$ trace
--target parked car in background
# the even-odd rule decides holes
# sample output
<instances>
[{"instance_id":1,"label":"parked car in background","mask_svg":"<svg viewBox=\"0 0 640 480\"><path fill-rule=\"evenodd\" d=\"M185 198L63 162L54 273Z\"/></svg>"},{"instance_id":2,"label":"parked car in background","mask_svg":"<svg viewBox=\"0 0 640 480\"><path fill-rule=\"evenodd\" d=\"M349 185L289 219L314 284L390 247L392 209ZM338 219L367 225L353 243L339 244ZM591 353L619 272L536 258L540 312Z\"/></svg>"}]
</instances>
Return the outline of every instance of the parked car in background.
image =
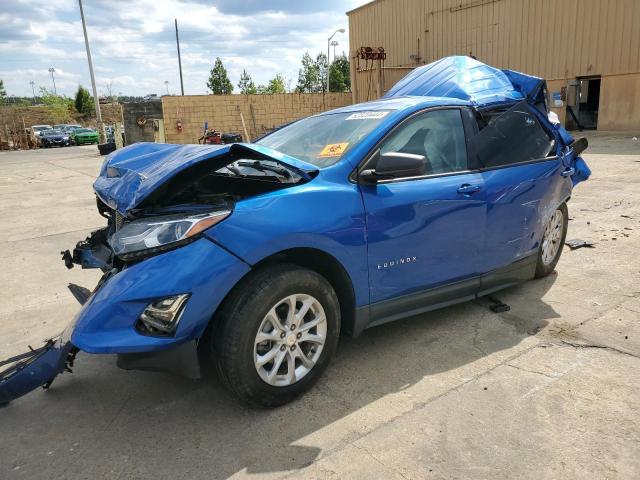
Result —
<instances>
[{"instance_id":1,"label":"parked car in background","mask_svg":"<svg viewBox=\"0 0 640 480\"><path fill-rule=\"evenodd\" d=\"M53 129L57 129L61 130L66 133L71 133L74 129L81 128L82 128L82 126L77 124L60 124L58 125L54 125Z\"/></svg>"},{"instance_id":2,"label":"parked car in background","mask_svg":"<svg viewBox=\"0 0 640 480\"><path fill-rule=\"evenodd\" d=\"M367 328L490 294L521 282L550 275L560 258L568 226L568 203L575 185L589 178L590 170L579 154L588 146L585 139L574 141L561 125L549 119L545 80L508 70L496 69L468 57L448 57L412 71L377 101L343 107L294 122L252 144L202 145L134 144L108 155L94 184L98 211L108 223L62 255L67 267L100 268L104 276L93 290L73 285L69 288L83 306L60 337L14 358L0 375L0 404L50 382L74 361L75 353L118 354L118 365L126 369L167 369L197 378L201 368L217 371L220 382L246 403L271 407L284 404L311 387L326 368L337 347L340 333L356 336Z\"/></svg>"},{"instance_id":3,"label":"parked car in background","mask_svg":"<svg viewBox=\"0 0 640 480\"><path fill-rule=\"evenodd\" d=\"M30 127L32 132L37 139L39 137L41 132L45 130L49 130L53 128L51 125L34 125Z\"/></svg>"},{"instance_id":4,"label":"parked car in background","mask_svg":"<svg viewBox=\"0 0 640 480\"><path fill-rule=\"evenodd\" d=\"M73 130L71 134L71 138L72 142L76 145L93 144L97 144L99 140L98 132L92 129L88 128L78 128Z\"/></svg>"},{"instance_id":5,"label":"parked car in background","mask_svg":"<svg viewBox=\"0 0 640 480\"><path fill-rule=\"evenodd\" d=\"M70 145L70 136L61 129L49 129L41 131L39 136L40 146L45 148L57 146L61 147Z\"/></svg>"}]
</instances>

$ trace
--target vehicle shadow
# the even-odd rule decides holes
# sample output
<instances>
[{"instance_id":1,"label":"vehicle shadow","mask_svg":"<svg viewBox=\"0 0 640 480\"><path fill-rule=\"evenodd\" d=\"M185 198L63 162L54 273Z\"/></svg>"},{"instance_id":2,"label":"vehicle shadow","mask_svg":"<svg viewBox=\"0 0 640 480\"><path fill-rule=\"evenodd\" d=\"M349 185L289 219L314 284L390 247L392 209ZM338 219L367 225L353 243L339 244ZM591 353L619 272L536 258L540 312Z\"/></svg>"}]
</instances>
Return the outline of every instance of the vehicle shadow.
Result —
<instances>
[{"instance_id":1,"label":"vehicle shadow","mask_svg":"<svg viewBox=\"0 0 640 480\"><path fill-rule=\"evenodd\" d=\"M301 469L391 419L421 405L503 360L499 352L516 347L559 315L542 299L556 280L555 273L545 279L533 281L496 295L513 303L511 311L497 315L489 310L486 298L377 327L364 332L358 339L342 338L335 360L313 390L288 406L270 410L249 409L228 395L219 385L148 372L120 371L111 357L80 355L73 375L61 375L48 392L37 391L0 411L0 473L1 478L13 478L18 472L31 478L100 478L104 476L131 478L226 478L237 473L275 473Z\"/></svg>"}]
</instances>

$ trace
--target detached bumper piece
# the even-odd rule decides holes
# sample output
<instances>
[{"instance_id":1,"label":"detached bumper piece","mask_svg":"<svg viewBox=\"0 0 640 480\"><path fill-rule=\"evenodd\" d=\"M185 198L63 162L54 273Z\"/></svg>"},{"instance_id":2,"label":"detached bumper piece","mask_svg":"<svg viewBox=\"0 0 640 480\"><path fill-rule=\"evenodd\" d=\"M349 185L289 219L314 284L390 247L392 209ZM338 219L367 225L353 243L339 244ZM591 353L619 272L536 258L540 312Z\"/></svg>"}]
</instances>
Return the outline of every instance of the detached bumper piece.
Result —
<instances>
[{"instance_id":1,"label":"detached bumper piece","mask_svg":"<svg viewBox=\"0 0 640 480\"><path fill-rule=\"evenodd\" d=\"M92 232L85 240L78 242L72 253L68 250L61 252L63 262L68 269L73 268L74 264L80 265L82 269L95 268L99 268L105 271L110 270L113 266L113 253L107 245L107 232L108 228L104 228Z\"/></svg>"},{"instance_id":2,"label":"detached bumper piece","mask_svg":"<svg viewBox=\"0 0 640 480\"><path fill-rule=\"evenodd\" d=\"M69 342L65 342L61 338L48 340L42 347L35 349L30 347L29 351L0 362L0 401L0 406L7 404L11 401L20 397L41 386L47 390L57 375L65 371L71 372L78 349Z\"/></svg>"}]
</instances>

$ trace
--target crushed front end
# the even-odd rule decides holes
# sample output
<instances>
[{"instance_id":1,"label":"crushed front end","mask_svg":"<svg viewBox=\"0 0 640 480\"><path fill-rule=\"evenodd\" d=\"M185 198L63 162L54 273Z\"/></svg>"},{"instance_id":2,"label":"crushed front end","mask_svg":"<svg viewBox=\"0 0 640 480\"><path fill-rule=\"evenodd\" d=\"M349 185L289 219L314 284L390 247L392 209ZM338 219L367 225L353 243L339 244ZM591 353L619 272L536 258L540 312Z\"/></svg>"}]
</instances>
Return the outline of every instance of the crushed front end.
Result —
<instances>
[{"instance_id":1,"label":"crushed front end","mask_svg":"<svg viewBox=\"0 0 640 480\"><path fill-rule=\"evenodd\" d=\"M41 386L48 387L58 374L71 369L76 353L118 354L118 366L127 369L159 370L179 373L191 378L199 376L197 345L222 299L252 267L203 233L232 215L236 202L253 195L294 186L311 178L312 173L297 166L288 166L279 159L268 158L263 152L238 145L213 146L182 146L150 144L138 144L118 151L108 157L94 186L98 211L106 220L106 226L93 232L72 249L61 253L66 267L99 268L104 274L93 290L72 284L68 287L82 307L60 337L47 341L43 347L34 349L0 363L0 404L5 404Z\"/></svg>"}]
</instances>

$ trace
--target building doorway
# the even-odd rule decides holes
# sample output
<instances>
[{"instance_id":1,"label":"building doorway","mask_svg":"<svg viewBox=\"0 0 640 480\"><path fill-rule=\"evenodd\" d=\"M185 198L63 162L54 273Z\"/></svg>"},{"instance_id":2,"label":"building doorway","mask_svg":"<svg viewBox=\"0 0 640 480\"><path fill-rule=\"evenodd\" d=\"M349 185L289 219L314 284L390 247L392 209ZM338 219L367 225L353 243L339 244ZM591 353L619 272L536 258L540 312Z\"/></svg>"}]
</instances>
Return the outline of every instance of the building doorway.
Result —
<instances>
[{"instance_id":1,"label":"building doorway","mask_svg":"<svg viewBox=\"0 0 640 480\"><path fill-rule=\"evenodd\" d=\"M568 113L569 127L577 128L581 130L586 129L597 129L601 80L600 76L578 77L575 82L570 82L569 86L575 89L571 99L567 104Z\"/></svg>"}]
</instances>

